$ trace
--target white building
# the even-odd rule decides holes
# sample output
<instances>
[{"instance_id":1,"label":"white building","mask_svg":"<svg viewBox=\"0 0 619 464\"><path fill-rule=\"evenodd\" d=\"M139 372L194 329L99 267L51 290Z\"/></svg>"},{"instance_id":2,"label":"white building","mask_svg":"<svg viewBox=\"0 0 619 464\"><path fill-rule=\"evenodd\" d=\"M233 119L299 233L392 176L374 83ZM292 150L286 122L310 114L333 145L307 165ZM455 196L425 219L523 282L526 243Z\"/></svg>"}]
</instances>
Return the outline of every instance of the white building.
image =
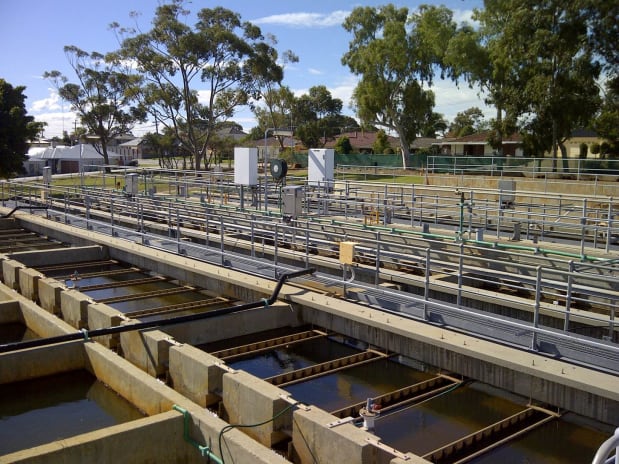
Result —
<instances>
[{"instance_id":1,"label":"white building","mask_svg":"<svg viewBox=\"0 0 619 464\"><path fill-rule=\"evenodd\" d=\"M43 150L39 147L31 149L28 154L28 160L24 163L24 167L28 176L37 176L42 174L42 169L48 166L52 168L52 174L60 174L86 172L96 170L101 166L105 164L103 158L90 144L79 144L71 147L63 146L48 147ZM109 165L119 165L121 156L108 150Z\"/></svg>"}]
</instances>

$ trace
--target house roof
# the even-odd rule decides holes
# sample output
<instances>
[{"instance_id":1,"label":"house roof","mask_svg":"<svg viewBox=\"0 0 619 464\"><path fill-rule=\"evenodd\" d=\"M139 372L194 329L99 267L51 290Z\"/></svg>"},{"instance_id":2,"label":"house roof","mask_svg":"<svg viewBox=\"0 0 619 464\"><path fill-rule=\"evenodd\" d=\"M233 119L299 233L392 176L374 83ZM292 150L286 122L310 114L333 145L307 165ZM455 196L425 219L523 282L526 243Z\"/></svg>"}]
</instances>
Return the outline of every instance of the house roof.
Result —
<instances>
[{"instance_id":1,"label":"house roof","mask_svg":"<svg viewBox=\"0 0 619 464\"><path fill-rule=\"evenodd\" d=\"M356 149L371 149L373 146L376 140L378 132L355 131L351 132L346 132L337 136L332 140L328 140L324 148L333 148L337 142L338 139L342 137L348 137L352 147ZM387 136L388 142L393 148L397 148L399 145L399 140L397 137Z\"/></svg>"},{"instance_id":2,"label":"house roof","mask_svg":"<svg viewBox=\"0 0 619 464\"><path fill-rule=\"evenodd\" d=\"M31 160L38 159L51 159L74 160L100 160L103 158L90 144L82 144L80 145L75 145L71 147L65 146L47 147L43 152L35 154L30 157ZM109 159L115 159L121 156L108 150L108 155Z\"/></svg>"},{"instance_id":3,"label":"house roof","mask_svg":"<svg viewBox=\"0 0 619 464\"><path fill-rule=\"evenodd\" d=\"M455 144L478 145L486 145L491 134L491 131L485 131L461 137L440 139L434 142L435 145L451 145ZM518 144L522 143L522 138L519 134L515 133L509 136L503 137L503 144Z\"/></svg>"},{"instance_id":4,"label":"house roof","mask_svg":"<svg viewBox=\"0 0 619 464\"><path fill-rule=\"evenodd\" d=\"M124 147L136 147L140 145L143 141L143 138L141 137L137 138L135 138L126 142L119 144L119 146Z\"/></svg>"}]
</instances>

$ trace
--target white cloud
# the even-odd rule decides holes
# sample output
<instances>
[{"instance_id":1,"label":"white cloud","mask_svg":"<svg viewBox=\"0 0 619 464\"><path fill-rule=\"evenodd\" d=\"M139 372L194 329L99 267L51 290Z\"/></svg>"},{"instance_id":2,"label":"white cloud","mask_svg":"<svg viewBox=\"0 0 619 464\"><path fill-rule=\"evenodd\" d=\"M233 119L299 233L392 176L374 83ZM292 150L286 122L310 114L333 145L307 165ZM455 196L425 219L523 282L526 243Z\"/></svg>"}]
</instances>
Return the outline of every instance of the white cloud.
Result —
<instances>
[{"instance_id":1,"label":"white cloud","mask_svg":"<svg viewBox=\"0 0 619 464\"><path fill-rule=\"evenodd\" d=\"M477 27L480 24L472 19L473 10L465 10L453 9L453 20L458 24L465 22Z\"/></svg>"},{"instance_id":2,"label":"white cloud","mask_svg":"<svg viewBox=\"0 0 619 464\"><path fill-rule=\"evenodd\" d=\"M310 74L315 75L323 75L324 73L323 71L313 68L309 68L308 71Z\"/></svg>"},{"instance_id":3,"label":"white cloud","mask_svg":"<svg viewBox=\"0 0 619 464\"><path fill-rule=\"evenodd\" d=\"M345 19L350 13L350 11L338 10L327 14L303 12L274 15L264 17L251 21L257 24L267 24L294 27L295 28L313 28L318 27L323 28L335 26L341 26Z\"/></svg>"},{"instance_id":4,"label":"white cloud","mask_svg":"<svg viewBox=\"0 0 619 464\"><path fill-rule=\"evenodd\" d=\"M36 121L48 123L47 124L44 129L44 137L48 138L57 137L62 137L65 130L68 133L73 132L76 119L75 113L71 111L64 112L60 111L61 112L53 112L41 113L34 115Z\"/></svg>"},{"instance_id":5,"label":"white cloud","mask_svg":"<svg viewBox=\"0 0 619 464\"><path fill-rule=\"evenodd\" d=\"M62 110L63 104L57 92L52 89L48 89L50 93L49 97L42 99L33 101L30 110L35 113L46 111L51 111Z\"/></svg>"},{"instance_id":6,"label":"white cloud","mask_svg":"<svg viewBox=\"0 0 619 464\"><path fill-rule=\"evenodd\" d=\"M483 95L479 97L479 90L476 88L469 88L467 84L461 84L458 88L452 81L446 80L440 80L435 82L431 89L435 94L435 112L440 113L449 121L453 121L454 117L460 112L472 107L476 107L480 108L487 118L494 117L494 109L486 105L483 100Z\"/></svg>"}]
</instances>

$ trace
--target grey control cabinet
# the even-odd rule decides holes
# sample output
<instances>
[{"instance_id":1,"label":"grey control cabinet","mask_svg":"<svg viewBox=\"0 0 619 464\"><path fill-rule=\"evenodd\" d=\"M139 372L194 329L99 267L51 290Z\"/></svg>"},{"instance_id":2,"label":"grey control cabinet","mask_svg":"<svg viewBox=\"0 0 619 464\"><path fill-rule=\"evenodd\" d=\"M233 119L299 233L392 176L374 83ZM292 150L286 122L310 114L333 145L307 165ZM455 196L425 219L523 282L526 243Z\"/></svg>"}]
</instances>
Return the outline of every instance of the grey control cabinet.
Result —
<instances>
[{"instance_id":1,"label":"grey control cabinet","mask_svg":"<svg viewBox=\"0 0 619 464\"><path fill-rule=\"evenodd\" d=\"M282 214L287 219L297 219L302 214L303 186L287 186L282 188L283 204L283 209Z\"/></svg>"}]
</instances>

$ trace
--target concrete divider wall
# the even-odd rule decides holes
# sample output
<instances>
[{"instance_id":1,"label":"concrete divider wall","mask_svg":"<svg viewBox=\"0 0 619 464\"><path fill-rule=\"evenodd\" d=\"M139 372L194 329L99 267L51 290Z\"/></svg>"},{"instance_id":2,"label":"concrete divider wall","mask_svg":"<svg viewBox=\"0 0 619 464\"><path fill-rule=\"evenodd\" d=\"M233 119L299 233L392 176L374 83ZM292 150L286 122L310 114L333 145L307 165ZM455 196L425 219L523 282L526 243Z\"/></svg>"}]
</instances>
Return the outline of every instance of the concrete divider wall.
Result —
<instances>
[{"instance_id":1,"label":"concrete divider wall","mask_svg":"<svg viewBox=\"0 0 619 464\"><path fill-rule=\"evenodd\" d=\"M87 296L77 290L70 289L61 293L61 310L62 318L70 325L78 329L87 328L88 326L88 305L94 302Z\"/></svg>"},{"instance_id":2,"label":"concrete divider wall","mask_svg":"<svg viewBox=\"0 0 619 464\"><path fill-rule=\"evenodd\" d=\"M66 290L65 284L53 278L44 277L38 281L38 290L39 306L52 314L60 314L61 302L61 292Z\"/></svg>"},{"instance_id":3,"label":"concrete divider wall","mask_svg":"<svg viewBox=\"0 0 619 464\"><path fill-rule=\"evenodd\" d=\"M208 411L191 401L163 383L137 368L125 359L96 343L90 342L85 344L87 368L101 381L108 385L137 407L149 415L160 414L171 410L176 404L188 411L189 417L189 435L194 442L203 445L212 446L215 454L219 456L219 449L215 448L218 442L221 432L228 424ZM223 451L226 462L267 464L290 463L288 461L252 439L238 430L231 430L226 436Z\"/></svg>"},{"instance_id":4,"label":"concrete divider wall","mask_svg":"<svg viewBox=\"0 0 619 464\"><path fill-rule=\"evenodd\" d=\"M84 368L85 364L83 341L75 341L36 348L5 353L0 353L0 384L17 382L59 373L67 372Z\"/></svg>"},{"instance_id":5,"label":"concrete divider wall","mask_svg":"<svg viewBox=\"0 0 619 464\"><path fill-rule=\"evenodd\" d=\"M32 301L38 302L38 281L45 276L33 268L17 268L18 276L18 285L22 296Z\"/></svg>"},{"instance_id":6,"label":"concrete divider wall","mask_svg":"<svg viewBox=\"0 0 619 464\"><path fill-rule=\"evenodd\" d=\"M15 300L9 300L0 302L0 324L12 323L19 322L23 323L22 313L21 312L19 302Z\"/></svg>"},{"instance_id":7,"label":"concrete divider wall","mask_svg":"<svg viewBox=\"0 0 619 464\"><path fill-rule=\"evenodd\" d=\"M131 331L120 333L120 344L123 356L133 364L154 377L164 376L168 369L169 349L172 344L176 343L170 335L159 330L149 330L145 331ZM133 324L132 320L126 324Z\"/></svg>"},{"instance_id":8,"label":"concrete divider wall","mask_svg":"<svg viewBox=\"0 0 619 464\"><path fill-rule=\"evenodd\" d=\"M164 413L102 429L22 451L0 457L0 463L11 463L46 464L52 462L61 462L65 464L102 463L149 463L204 463L204 458L200 456L199 452L183 439L183 416L174 410Z\"/></svg>"},{"instance_id":9,"label":"concrete divider wall","mask_svg":"<svg viewBox=\"0 0 619 464\"><path fill-rule=\"evenodd\" d=\"M299 310L292 311L290 304L278 302L268 307L261 307L254 309L226 315L220 317L193 321L189 324L171 325L160 329L173 336L177 341L194 345L198 345L227 339L231 337L237 337L245 335L289 326L294 327L302 323ZM230 305L241 304L237 302Z\"/></svg>"},{"instance_id":10,"label":"concrete divider wall","mask_svg":"<svg viewBox=\"0 0 619 464\"><path fill-rule=\"evenodd\" d=\"M169 374L172 387L180 393L202 407L208 407L220 401L223 387L223 374L228 371L223 361L190 345L183 344L176 346L171 346L169 352Z\"/></svg>"},{"instance_id":11,"label":"concrete divider wall","mask_svg":"<svg viewBox=\"0 0 619 464\"><path fill-rule=\"evenodd\" d=\"M299 408L294 411L292 435L294 447L294 461L302 464L317 463L343 463L372 464L388 464L395 457L390 453L371 444L368 439L379 440L376 436L349 423L330 428L328 424L338 421L336 417L318 408L311 407L307 410Z\"/></svg>"},{"instance_id":12,"label":"concrete divider wall","mask_svg":"<svg viewBox=\"0 0 619 464\"><path fill-rule=\"evenodd\" d=\"M2 284L0 284L0 300L6 297L6 308L10 309L11 313L18 313L10 316L12 322L21 322L34 332L41 337L50 337L70 333L76 330L67 323L43 310L33 302L25 298Z\"/></svg>"},{"instance_id":13,"label":"concrete divider wall","mask_svg":"<svg viewBox=\"0 0 619 464\"><path fill-rule=\"evenodd\" d=\"M2 261L2 267L3 281L6 286L14 290L19 291L19 269L26 267L20 262L12 259L6 259Z\"/></svg>"},{"instance_id":14,"label":"concrete divider wall","mask_svg":"<svg viewBox=\"0 0 619 464\"><path fill-rule=\"evenodd\" d=\"M110 327L119 326L123 320L128 320L121 312L103 303L90 303L87 307L88 330L93 330ZM109 334L111 335L99 336L95 340L108 348L114 349L117 348L120 343L120 334Z\"/></svg>"},{"instance_id":15,"label":"concrete divider wall","mask_svg":"<svg viewBox=\"0 0 619 464\"><path fill-rule=\"evenodd\" d=\"M107 259L106 248L99 245L90 245L86 246L82 246L64 247L46 250L26 251L8 254L10 259L14 259L22 263L26 266L35 267L55 265L85 261L95 261Z\"/></svg>"},{"instance_id":16,"label":"concrete divider wall","mask_svg":"<svg viewBox=\"0 0 619 464\"><path fill-rule=\"evenodd\" d=\"M292 409L282 412L291 406L281 396L288 396L287 392L243 371L235 371L223 374L223 405L229 422L235 424L262 424L251 427L244 427L243 431L264 445L270 447L288 437L292 428Z\"/></svg>"}]
</instances>

